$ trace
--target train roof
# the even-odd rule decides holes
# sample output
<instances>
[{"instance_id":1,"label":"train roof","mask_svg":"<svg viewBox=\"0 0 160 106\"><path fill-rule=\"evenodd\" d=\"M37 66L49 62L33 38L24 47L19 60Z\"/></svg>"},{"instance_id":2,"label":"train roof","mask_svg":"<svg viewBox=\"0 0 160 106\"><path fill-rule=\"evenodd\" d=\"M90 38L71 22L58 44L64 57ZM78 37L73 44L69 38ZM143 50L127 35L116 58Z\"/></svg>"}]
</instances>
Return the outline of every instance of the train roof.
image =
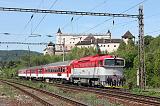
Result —
<instances>
[{"instance_id":1,"label":"train roof","mask_svg":"<svg viewBox=\"0 0 160 106\"><path fill-rule=\"evenodd\" d=\"M44 65L43 67L54 66L68 66L71 62L71 60L68 61L61 62L57 62Z\"/></svg>"},{"instance_id":2,"label":"train roof","mask_svg":"<svg viewBox=\"0 0 160 106\"><path fill-rule=\"evenodd\" d=\"M71 63L75 63L84 62L91 61L102 60L107 58L108 59L115 59L113 58L119 59L123 59L115 56L104 54L96 54L98 55L84 57L79 59L80 60L75 60Z\"/></svg>"},{"instance_id":3,"label":"train roof","mask_svg":"<svg viewBox=\"0 0 160 106\"><path fill-rule=\"evenodd\" d=\"M100 55L101 54L96 54L98 55L84 57L79 59L82 60L86 60L95 59L108 58L113 58L113 56L104 54Z\"/></svg>"},{"instance_id":4,"label":"train roof","mask_svg":"<svg viewBox=\"0 0 160 106\"><path fill-rule=\"evenodd\" d=\"M32 69L36 69L39 68L37 69L42 68L42 66L35 66L31 67L26 67L18 70L25 70Z\"/></svg>"}]
</instances>

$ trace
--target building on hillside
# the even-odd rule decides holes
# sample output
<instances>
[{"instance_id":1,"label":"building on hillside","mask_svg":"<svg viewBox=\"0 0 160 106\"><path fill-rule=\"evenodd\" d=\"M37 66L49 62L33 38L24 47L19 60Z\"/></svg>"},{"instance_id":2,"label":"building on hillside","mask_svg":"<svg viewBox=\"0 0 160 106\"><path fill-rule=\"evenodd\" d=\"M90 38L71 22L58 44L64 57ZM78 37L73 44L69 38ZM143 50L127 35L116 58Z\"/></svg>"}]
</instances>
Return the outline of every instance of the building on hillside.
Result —
<instances>
[{"instance_id":1,"label":"building on hillside","mask_svg":"<svg viewBox=\"0 0 160 106\"><path fill-rule=\"evenodd\" d=\"M122 36L122 40L127 44L128 44L128 41L129 39L134 40L135 43L135 36L132 35L130 31L128 31Z\"/></svg>"},{"instance_id":2,"label":"building on hillside","mask_svg":"<svg viewBox=\"0 0 160 106\"><path fill-rule=\"evenodd\" d=\"M76 46L80 48L85 48L83 47L90 48L91 47L96 48L97 46L98 45L101 51L104 51L109 53L112 52L116 51L118 49L119 45L122 40L120 39L95 39L92 35L92 38L91 36L89 41L89 36L88 38L87 36L88 40L85 40L77 43Z\"/></svg>"},{"instance_id":3,"label":"building on hillside","mask_svg":"<svg viewBox=\"0 0 160 106\"><path fill-rule=\"evenodd\" d=\"M68 53L71 49L75 47L75 46L80 48L87 47L85 48L93 47L95 48L98 43L99 46L101 51L107 51L109 53L113 52L117 50L119 46L121 41L124 41L127 45L128 40L131 39L136 38L129 32L131 31L127 31L122 37L122 39L112 39L111 34L112 33L108 30L109 31L105 34L89 34L85 35L81 34L77 35L78 34L63 34L60 29L59 27L56 38L55 53L57 55L63 54L63 50L66 53Z\"/></svg>"},{"instance_id":4,"label":"building on hillside","mask_svg":"<svg viewBox=\"0 0 160 106\"><path fill-rule=\"evenodd\" d=\"M89 36L94 36L94 39L110 39L111 37L110 31L109 30L107 34L93 34L95 35L91 34L85 34L87 35L83 34L63 34L60 29L59 27L56 38L56 51L63 51L63 45L65 45L65 47L64 47L66 51L70 51L73 47L74 48L77 43L88 39L86 38Z\"/></svg>"},{"instance_id":5,"label":"building on hillside","mask_svg":"<svg viewBox=\"0 0 160 106\"><path fill-rule=\"evenodd\" d=\"M46 55L51 55L49 56L54 55L55 55L55 44L51 42L49 42L47 46L43 51L43 54Z\"/></svg>"}]
</instances>

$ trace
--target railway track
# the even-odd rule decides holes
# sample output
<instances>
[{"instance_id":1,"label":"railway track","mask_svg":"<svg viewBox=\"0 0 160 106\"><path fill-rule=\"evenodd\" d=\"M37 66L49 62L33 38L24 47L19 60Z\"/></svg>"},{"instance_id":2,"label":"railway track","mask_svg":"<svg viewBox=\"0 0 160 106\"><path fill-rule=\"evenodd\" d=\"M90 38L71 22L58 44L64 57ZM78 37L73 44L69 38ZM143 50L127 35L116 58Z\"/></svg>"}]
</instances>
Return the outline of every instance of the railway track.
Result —
<instances>
[{"instance_id":1,"label":"railway track","mask_svg":"<svg viewBox=\"0 0 160 106\"><path fill-rule=\"evenodd\" d=\"M54 99L58 100L57 99L61 100L61 102L64 102L70 106L87 106L87 105L75 100L72 100L72 99L61 96L47 91L39 89L26 85L12 81L4 80L0 80L2 83L5 83L21 91L30 96L38 101L42 104L46 106L52 106L56 105L54 101L53 103L53 99Z\"/></svg>"},{"instance_id":2,"label":"railway track","mask_svg":"<svg viewBox=\"0 0 160 106\"><path fill-rule=\"evenodd\" d=\"M123 91L116 89L107 89L97 88L89 87L77 86L79 87L71 85L57 84L52 84L51 82L51 85L55 85L54 86L70 90L79 91L91 92L97 94L110 97L114 97L114 98L126 100L136 102L142 104L147 105L151 106L149 105L156 106L160 106L160 98L156 97L147 96L141 95L133 94L129 92Z\"/></svg>"}]
</instances>

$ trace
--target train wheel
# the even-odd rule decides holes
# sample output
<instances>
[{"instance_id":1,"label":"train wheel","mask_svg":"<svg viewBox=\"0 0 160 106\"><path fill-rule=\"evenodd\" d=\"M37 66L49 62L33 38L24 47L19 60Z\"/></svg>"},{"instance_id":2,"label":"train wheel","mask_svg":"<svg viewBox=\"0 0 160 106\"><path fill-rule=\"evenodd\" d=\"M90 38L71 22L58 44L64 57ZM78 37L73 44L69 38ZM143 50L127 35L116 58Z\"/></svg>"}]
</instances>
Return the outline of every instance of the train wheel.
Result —
<instances>
[{"instance_id":1,"label":"train wheel","mask_svg":"<svg viewBox=\"0 0 160 106\"><path fill-rule=\"evenodd\" d=\"M81 82L79 80L77 83L78 86L81 86Z\"/></svg>"}]
</instances>

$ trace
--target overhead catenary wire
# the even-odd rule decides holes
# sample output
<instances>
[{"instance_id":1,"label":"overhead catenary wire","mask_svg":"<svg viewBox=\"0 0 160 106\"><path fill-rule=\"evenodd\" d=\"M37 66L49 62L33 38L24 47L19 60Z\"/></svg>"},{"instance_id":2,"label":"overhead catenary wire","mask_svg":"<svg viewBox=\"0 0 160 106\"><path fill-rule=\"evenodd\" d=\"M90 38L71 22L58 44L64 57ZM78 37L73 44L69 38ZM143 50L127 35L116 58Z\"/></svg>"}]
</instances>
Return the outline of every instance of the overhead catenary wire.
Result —
<instances>
[{"instance_id":1,"label":"overhead catenary wire","mask_svg":"<svg viewBox=\"0 0 160 106\"><path fill-rule=\"evenodd\" d=\"M114 26L114 28L120 28L132 23L137 21L139 20L135 19L130 21L125 22L115 23L113 27L113 25L111 25L106 28L99 31L100 32L102 32L108 28L110 30L112 30Z\"/></svg>"},{"instance_id":2,"label":"overhead catenary wire","mask_svg":"<svg viewBox=\"0 0 160 106\"><path fill-rule=\"evenodd\" d=\"M0 42L0 44L8 44L6 45L10 44L23 45L47 45L49 43L43 43L45 42L39 43L28 43L24 42L26 43L22 42Z\"/></svg>"},{"instance_id":3,"label":"overhead catenary wire","mask_svg":"<svg viewBox=\"0 0 160 106\"><path fill-rule=\"evenodd\" d=\"M109 0L104 0L104 1L97 5L88 11L93 11L94 10L102 5L103 5ZM64 26L63 25L61 29L64 30L71 22L66 23ZM81 16L79 16L73 20L71 21L73 22L74 20L74 22L79 20L79 19L83 17L83 15Z\"/></svg>"},{"instance_id":4,"label":"overhead catenary wire","mask_svg":"<svg viewBox=\"0 0 160 106\"><path fill-rule=\"evenodd\" d=\"M45 14L36 26L32 32L32 33L35 32L40 25L47 15L48 14ZM58 0L55 0L51 6L48 8L51 9L54 7Z\"/></svg>"},{"instance_id":5,"label":"overhead catenary wire","mask_svg":"<svg viewBox=\"0 0 160 106\"><path fill-rule=\"evenodd\" d=\"M139 20L135 19L130 21L117 23L114 25L114 28L120 28L132 23ZM160 15L159 13L157 13L147 16L143 17L145 18L145 21L149 20L150 18L155 17L159 15ZM144 33L147 34L154 33L155 31L153 31L151 32ZM101 32L107 29L106 27L105 29L103 29L100 31L98 32ZM110 26L112 30L113 26L112 25L107 27L110 28ZM156 31L156 34L158 32L159 31L160 31L159 29L157 32L157 30Z\"/></svg>"},{"instance_id":6,"label":"overhead catenary wire","mask_svg":"<svg viewBox=\"0 0 160 106\"><path fill-rule=\"evenodd\" d=\"M31 23L31 30L30 34L31 32L30 36L29 34L28 37L24 39L24 42L26 42L26 40L30 37L31 37L32 34L32 38L33 36L36 37L38 36L34 34L34 36L32 32L33 28L33 22L32 21L36 13L33 13L30 17L29 21L28 21L24 27L23 31L27 28L30 23ZM37 7L38 9L41 5L42 3L43 5L44 0L41 0L41 1ZM29 46L29 45L28 44L28 46Z\"/></svg>"},{"instance_id":7,"label":"overhead catenary wire","mask_svg":"<svg viewBox=\"0 0 160 106\"><path fill-rule=\"evenodd\" d=\"M144 33L147 35L155 33L159 33L158 32L160 33L160 29L159 29L152 31Z\"/></svg>"},{"instance_id":8,"label":"overhead catenary wire","mask_svg":"<svg viewBox=\"0 0 160 106\"><path fill-rule=\"evenodd\" d=\"M30 17L30 18L24 27L23 31L24 30L28 27L28 26L30 22L31 22L34 17L34 15L37 13L33 13ZM37 6L40 7L40 6L44 1L45 0L41 0L40 4Z\"/></svg>"},{"instance_id":9,"label":"overhead catenary wire","mask_svg":"<svg viewBox=\"0 0 160 106\"><path fill-rule=\"evenodd\" d=\"M105 20L102 22L98 24L97 24L94 26L83 32L84 33L88 32L88 31L92 30L101 25L108 21L112 20L113 16L112 18L107 18L109 19ZM136 4L125 10L120 13L122 14L124 13L127 12L132 9L145 2L149 0L144 0Z\"/></svg>"}]
</instances>

